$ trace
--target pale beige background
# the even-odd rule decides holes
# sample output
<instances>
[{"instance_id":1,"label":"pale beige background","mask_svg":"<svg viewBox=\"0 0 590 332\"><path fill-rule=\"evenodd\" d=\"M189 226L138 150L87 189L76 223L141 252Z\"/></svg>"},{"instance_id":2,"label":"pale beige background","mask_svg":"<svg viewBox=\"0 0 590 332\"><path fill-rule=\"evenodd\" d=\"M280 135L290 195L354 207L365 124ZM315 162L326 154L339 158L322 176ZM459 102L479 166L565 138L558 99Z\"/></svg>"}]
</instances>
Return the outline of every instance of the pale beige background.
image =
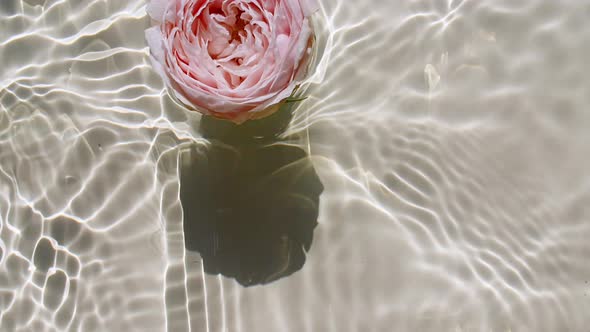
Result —
<instances>
[{"instance_id":1,"label":"pale beige background","mask_svg":"<svg viewBox=\"0 0 590 332\"><path fill-rule=\"evenodd\" d=\"M143 0L1 0L0 15L0 331L558 331L587 332L590 325L590 240L590 143L589 81L586 63L590 42L590 1L494 0L323 1L317 18L323 56L308 91L312 97L301 103L290 131L302 133L301 143L311 155L325 189L321 198L319 223L306 265L297 274L263 287L243 288L230 278L202 275L198 254L184 252L177 166L178 143L199 141L198 116L185 113L171 102L150 65L142 31L149 25Z\"/></svg>"}]
</instances>

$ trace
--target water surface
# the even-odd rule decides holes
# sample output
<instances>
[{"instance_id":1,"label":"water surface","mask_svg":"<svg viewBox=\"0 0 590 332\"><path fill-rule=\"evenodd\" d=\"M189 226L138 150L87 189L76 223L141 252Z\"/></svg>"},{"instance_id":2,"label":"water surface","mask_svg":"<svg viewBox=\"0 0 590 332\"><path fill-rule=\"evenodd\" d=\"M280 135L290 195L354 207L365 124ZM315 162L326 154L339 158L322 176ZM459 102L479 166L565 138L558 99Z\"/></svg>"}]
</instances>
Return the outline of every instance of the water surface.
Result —
<instances>
[{"instance_id":1,"label":"water surface","mask_svg":"<svg viewBox=\"0 0 590 332\"><path fill-rule=\"evenodd\" d=\"M590 9L590 1L502 0L323 1L316 25L320 44L318 64L307 91L310 97L296 105L290 122L279 139L292 138L278 145L308 163L321 184L313 240L299 270L268 283L246 287L230 276L207 273L199 252L186 249L181 198L182 150L201 147L199 155L215 152L219 145L203 133L200 116L186 112L169 98L159 77L152 71L143 32L150 24L143 0L3 0L0 4L0 330L4 331L564 331L585 332L590 324L590 266L586 258L590 256L590 143L590 87L586 62L590 41L590 30L585 28Z\"/></svg>"}]
</instances>

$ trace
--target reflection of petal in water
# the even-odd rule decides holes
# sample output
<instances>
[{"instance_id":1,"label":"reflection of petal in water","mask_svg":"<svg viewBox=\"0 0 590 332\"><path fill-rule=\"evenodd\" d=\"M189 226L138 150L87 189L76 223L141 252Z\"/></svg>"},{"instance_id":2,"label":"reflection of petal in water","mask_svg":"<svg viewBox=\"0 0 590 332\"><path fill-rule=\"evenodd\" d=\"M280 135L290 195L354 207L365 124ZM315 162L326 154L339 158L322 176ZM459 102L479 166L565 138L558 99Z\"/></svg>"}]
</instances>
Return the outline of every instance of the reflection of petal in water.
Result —
<instances>
[{"instance_id":1,"label":"reflection of petal in water","mask_svg":"<svg viewBox=\"0 0 590 332\"><path fill-rule=\"evenodd\" d=\"M240 146L214 142L204 151L192 146L183 156L184 160L181 176L181 197L184 213L185 244L188 250L198 251L203 259L205 272L233 277L242 285L264 284L289 275L302 268L305 261L305 252L310 250L314 228L317 224L319 198L323 187L306 153L298 147L279 144L268 145L248 144Z\"/></svg>"}]
</instances>

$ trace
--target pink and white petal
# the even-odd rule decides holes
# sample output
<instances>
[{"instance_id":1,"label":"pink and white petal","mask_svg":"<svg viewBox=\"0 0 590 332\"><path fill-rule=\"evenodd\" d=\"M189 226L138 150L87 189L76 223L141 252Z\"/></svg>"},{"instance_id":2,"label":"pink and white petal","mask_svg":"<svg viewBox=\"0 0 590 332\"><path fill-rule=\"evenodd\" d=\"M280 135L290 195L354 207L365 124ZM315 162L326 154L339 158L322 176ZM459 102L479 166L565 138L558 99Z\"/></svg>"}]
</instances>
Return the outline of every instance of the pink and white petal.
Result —
<instances>
[{"instance_id":1,"label":"pink and white petal","mask_svg":"<svg viewBox=\"0 0 590 332\"><path fill-rule=\"evenodd\" d=\"M150 50L152 56L157 60L162 63L164 63L165 55L165 51L164 37L161 30L159 26L155 26L145 30L145 37Z\"/></svg>"},{"instance_id":2,"label":"pink and white petal","mask_svg":"<svg viewBox=\"0 0 590 332\"><path fill-rule=\"evenodd\" d=\"M296 85L295 82L291 82L286 88L278 93L273 97L260 104L251 110L250 112L253 113L259 112L264 110L269 107L282 101L292 95Z\"/></svg>"},{"instance_id":3,"label":"pink and white petal","mask_svg":"<svg viewBox=\"0 0 590 332\"><path fill-rule=\"evenodd\" d=\"M304 22L307 27L302 30L302 38L299 40L306 40L305 47L300 44L297 46L304 49L298 51L301 57L298 60L298 67L294 77L294 81L299 82L303 80L307 73L308 67L310 64L312 49L313 45L311 44L309 39L313 38L312 33L312 29L307 19Z\"/></svg>"},{"instance_id":4,"label":"pink and white petal","mask_svg":"<svg viewBox=\"0 0 590 332\"><path fill-rule=\"evenodd\" d=\"M304 17L308 17L318 10L319 10L320 6L318 0L289 0L292 1L299 1Z\"/></svg>"},{"instance_id":5,"label":"pink and white petal","mask_svg":"<svg viewBox=\"0 0 590 332\"><path fill-rule=\"evenodd\" d=\"M147 5L146 10L149 16L154 20L161 23L168 21L173 20L174 16L174 12L173 7L174 1L164 0L150 0Z\"/></svg>"},{"instance_id":6,"label":"pink and white petal","mask_svg":"<svg viewBox=\"0 0 590 332\"><path fill-rule=\"evenodd\" d=\"M304 19L303 23L301 27L301 30L294 46L292 55L294 56L295 63L299 63L307 51L309 47L309 40L312 35L312 30L308 19Z\"/></svg>"},{"instance_id":7,"label":"pink and white petal","mask_svg":"<svg viewBox=\"0 0 590 332\"><path fill-rule=\"evenodd\" d=\"M178 98L182 101L188 101L186 105L193 105L197 108L219 113L238 112L244 109L244 104L236 103L225 97L215 95L189 86L184 82L175 81L177 89L176 88Z\"/></svg>"}]
</instances>

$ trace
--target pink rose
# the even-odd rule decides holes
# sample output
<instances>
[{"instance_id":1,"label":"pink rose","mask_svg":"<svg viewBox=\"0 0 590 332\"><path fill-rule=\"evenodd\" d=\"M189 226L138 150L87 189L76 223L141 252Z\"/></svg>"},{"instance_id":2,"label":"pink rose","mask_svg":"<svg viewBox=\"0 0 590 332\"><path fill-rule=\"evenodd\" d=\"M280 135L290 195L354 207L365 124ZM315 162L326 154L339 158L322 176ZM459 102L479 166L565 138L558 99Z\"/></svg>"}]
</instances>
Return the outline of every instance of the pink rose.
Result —
<instances>
[{"instance_id":1,"label":"pink rose","mask_svg":"<svg viewBox=\"0 0 590 332\"><path fill-rule=\"evenodd\" d=\"M152 62L155 69L162 77L177 99L186 105L202 113L228 119L238 123L266 115L277 109L277 105L290 96L305 77L312 40L312 29L308 18L318 7L317 0L148 0L148 13L157 25L146 30L146 38L151 51Z\"/></svg>"}]
</instances>

